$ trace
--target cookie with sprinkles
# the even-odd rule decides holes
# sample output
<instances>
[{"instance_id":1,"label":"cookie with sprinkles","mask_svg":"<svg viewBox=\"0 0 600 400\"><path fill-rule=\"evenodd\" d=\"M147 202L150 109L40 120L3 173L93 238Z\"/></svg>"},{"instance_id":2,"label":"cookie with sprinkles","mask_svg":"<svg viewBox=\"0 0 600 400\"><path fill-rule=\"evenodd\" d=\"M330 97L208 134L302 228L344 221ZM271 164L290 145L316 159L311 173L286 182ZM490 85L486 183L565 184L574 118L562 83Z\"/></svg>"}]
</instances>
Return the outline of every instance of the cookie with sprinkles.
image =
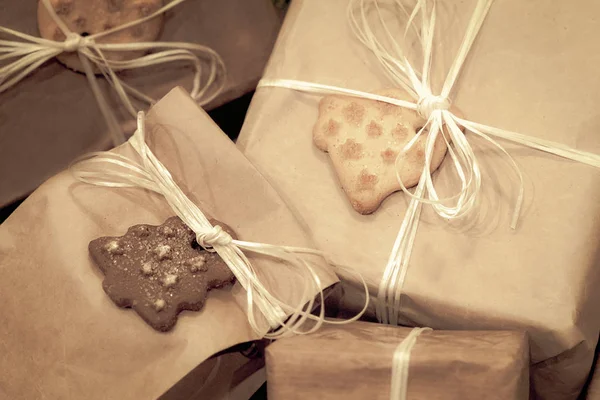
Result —
<instances>
[{"instance_id":1,"label":"cookie with sprinkles","mask_svg":"<svg viewBox=\"0 0 600 400\"><path fill-rule=\"evenodd\" d=\"M222 287L234 281L235 277L217 253L207 251L197 244L194 232L190 229L177 217L172 217L161 226L139 225L131 227L123 237L104 237L93 240L89 245L90 256L104 274L103 289L117 306L125 308L133 308L150 326L159 331L168 331L175 326L179 313L184 310L198 311L203 307L208 291ZM235 233L227 226L217 221L211 220L211 224L221 226L224 231L235 238Z\"/></svg>"}]
</instances>

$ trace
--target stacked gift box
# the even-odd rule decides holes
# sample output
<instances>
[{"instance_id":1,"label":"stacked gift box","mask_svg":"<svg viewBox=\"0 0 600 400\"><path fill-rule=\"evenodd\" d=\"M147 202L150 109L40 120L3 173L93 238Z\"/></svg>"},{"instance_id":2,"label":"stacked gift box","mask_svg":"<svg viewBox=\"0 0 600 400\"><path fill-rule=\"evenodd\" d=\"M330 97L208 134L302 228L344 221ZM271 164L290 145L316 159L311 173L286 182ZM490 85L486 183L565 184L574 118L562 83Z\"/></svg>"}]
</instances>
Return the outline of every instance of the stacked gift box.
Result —
<instances>
[{"instance_id":1,"label":"stacked gift box","mask_svg":"<svg viewBox=\"0 0 600 400\"><path fill-rule=\"evenodd\" d=\"M113 101L122 128L131 139L109 151L74 160L81 153L110 146L104 129L90 129L104 121L92 96L78 105L86 114L56 118L56 125L48 124L49 103L73 102L64 96L88 97L85 77L52 60L4 94L2 132L19 129L38 141L34 122L50 135L66 126L85 144L64 152L47 175L53 175L30 195L0 227L1 311L0 399L84 398L89 399L249 399L264 381L268 399L593 399L599 394L595 354L600 329L598 252L600 225L599 143L596 133L598 80L593 78L599 57L592 39L599 33L598 6L591 0L572 5L506 0L493 3L485 0L423 2L412 15L416 2L376 0L293 0L263 74L243 75L244 64L233 61L240 47L248 50L254 66L268 56L267 44L250 51L256 39L241 31L222 48L216 45L214 11L204 2L189 1L169 11L164 33L168 40L199 41L192 27L205 20L207 42L219 51L229 72L245 82L236 86L230 81L210 109L243 94L258 84L237 142L232 142L191 95L179 70L165 70L152 81L122 73L155 95L169 92L133 122ZM397 123L417 135L427 125L422 148L432 157L439 145L451 148L430 180L442 197L461 191L453 152L465 145L458 140L425 144L427 133L434 134L435 117L446 136L454 120L477 158L481 180L477 201L465 218L441 218L430 204L422 204L406 257L392 252L410 233L400 231L406 216L413 212L410 194L397 190L366 211L364 188L355 193L344 175L370 167L366 158L359 167L335 157L371 117L380 128L377 138ZM417 82L422 76L419 40L426 40L435 13L430 79L432 93L439 93L469 28L477 33L447 98L414 94L386 72L404 63L397 48L389 53L401 62L386 64L370 46L388 47L394 39L415 63ZM532 140L495 139L516 162L468 128L472 121L507 132L521 132ZM3 186L0 195L14 200L43 178L38 172L23 187ZM59 95L35 93L62 79L74 90ZM377 183L403 165L394 157L410 157L395 148L391 170L374 174ZM197 300L173 303L188 283ZM224 8L266 10L270 3L257 1L255 7L237 4ZM468 25L476 11L484 10L480 30ZM272 21L255 30L274 35L279 23ZM26 21L32 15L16 7L10 13ZM362 36L355 30L369 25L374 36ZM34 115L39 107L39 120L28 122L18 115ZM414 23L415 37L407 35L406 21ZM143 245L154 239L164 241L146 251ZM127 278L147 291L131 291ZM178 250L194 256L193 263L179 256ZM176 214L182 226L164 222ZM230 31L239 24L229 15ZM518 210L520 183L524 202ZM365 100L365 93L384 96ZM36 25L21 28L33 34ZM73 160L70 168L54 174Z\"/></svg>"}]
</instances>

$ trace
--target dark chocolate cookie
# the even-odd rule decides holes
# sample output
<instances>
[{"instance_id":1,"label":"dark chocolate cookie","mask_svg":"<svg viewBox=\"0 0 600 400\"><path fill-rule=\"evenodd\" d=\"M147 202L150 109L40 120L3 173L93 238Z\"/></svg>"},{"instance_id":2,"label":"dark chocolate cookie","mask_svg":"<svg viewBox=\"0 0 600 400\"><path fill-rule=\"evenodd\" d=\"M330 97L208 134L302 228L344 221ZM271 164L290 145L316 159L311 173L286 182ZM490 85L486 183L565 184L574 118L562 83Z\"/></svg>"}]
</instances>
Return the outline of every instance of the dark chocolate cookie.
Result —
<instances>
[{"instance_id":1,"label":"dark chocolate cookie","mask_svg":"<svg viewBox=\"0 0 600 400\"><path fill-rule=\"evenodd\" d=\"M201 310L209 290L221 287L235 279L231 271L217 254L205 250L197 244L194 232L185 225L179 217L171 217L161 226L139 225L131 227L123 237L101 237L89 243L89 250L92 258L104 274L103 289L118 307L131 307L153 328L160 331L169 331L176 323L179 312L185 310ZM235 239L235 234L229 227L217 221L210 220L212 224L220 226Z\"/></svg>"}]
</instances>

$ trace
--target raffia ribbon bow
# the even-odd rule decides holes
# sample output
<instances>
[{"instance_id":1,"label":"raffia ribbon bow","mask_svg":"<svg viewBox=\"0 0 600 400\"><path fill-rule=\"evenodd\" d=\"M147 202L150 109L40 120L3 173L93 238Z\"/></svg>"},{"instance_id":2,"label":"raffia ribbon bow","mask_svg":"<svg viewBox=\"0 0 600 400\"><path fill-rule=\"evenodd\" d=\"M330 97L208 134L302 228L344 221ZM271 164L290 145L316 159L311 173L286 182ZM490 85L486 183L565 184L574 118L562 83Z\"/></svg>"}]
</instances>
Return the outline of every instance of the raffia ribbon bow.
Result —
<instances>
[{"instance_id":1,"label":"raffia ribbon bow","mask_svg":"<svg viewBox=\"0 0 600 400\"><path fill-rule=\"evenodd\" d=\"M114 71L128 70L180 61L191 62L194 68L193 84L190 95L201 105L209 103L221 92L225 81L225 66L220 56L209 47L197 44L180 42L144 42L119 44L115 43L98 43L97 39L145 22L184 2L186 0L174 0L150 15L103 32L84 37L71 31L56 13L49 0L42 0L43 5L47 8L49 14L66 38L63 42L40 38L0 26L0 32L21 39L17 41L0 40L0 61L13 59L17 59L0 68L0 93L8 90L46 62L64 52L77 52L95 98L106 121L114 144L118 145L125 141L125 137L97 82L92 65L103 75L113 88L122 104L134 119L138 111L134 106L129 95L149 105L153 104L155 100L122 81ZM104 51L118 52L145 51L162 50L126 61L118 61L107 59L104 55ZM205 75L202 57L208 61L208 70Z\"/></svg>"}]
</instances>

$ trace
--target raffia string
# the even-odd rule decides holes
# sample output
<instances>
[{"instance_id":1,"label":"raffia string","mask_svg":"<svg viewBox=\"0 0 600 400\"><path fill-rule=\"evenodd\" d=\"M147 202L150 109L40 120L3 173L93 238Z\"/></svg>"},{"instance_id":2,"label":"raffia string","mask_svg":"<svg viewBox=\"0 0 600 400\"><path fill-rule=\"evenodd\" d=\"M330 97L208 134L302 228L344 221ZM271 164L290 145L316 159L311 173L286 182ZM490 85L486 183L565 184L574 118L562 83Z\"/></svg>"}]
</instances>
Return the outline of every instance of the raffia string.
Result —
<instances>
[{"instance_id":1,"label":"raffia string","mask_svg":"<svg viewBox=\"0 0 600 400\"><path fill-rule=\"evenodd\" d=\"M278 338L293 334L304 334L316 331L323 323L343 324L358 320L368 307L368 287L361 275L345 266L335 266L339 270L355 275L362 281L367 299L362 311L353 318L343 321L330 321L325 318L324 297L319 276L315 270L303 255L315 255L328 259L324 253L312 249L235 240L219 226L212 226L204 214L183 192L176 183L167 169L158 159L145 143L145 118L143 112L138 112L137 130L128 142L140 157L140 162L113 152L98 152L87 154L76 161L71 167L72 174L80 181L94 185L114 188L135 187L146 189L162 195L172 209L195 234L197 242L208 251L215 251L228 266L247 293L247 310L249 323L254 331L268 338ZM263 284L244 252L248 252L275 259L291 267L300 278L294 281L303 283L303 295L297 305L289 305L273 296ZM264 316L271 329L266 335L255 312L255 308ZM316 293L320 299L318 316L310 314L315 305ZM306 328L305 323L310 320L312 327Z\"/></svg>"},{"instance_id":2,"label":"raffia string","mask_svg":"<svg viewBox=\"0 0 600 400\"><path fill-rule=\"evenodd\" d=\"M96 80L92 65L96 67L111 85L125 109L135 118L137 111L129 96L150 105L156 101L123 81L117 76L116 71L128 70L181 61L189 62L193 65L194 71L191 95L200 105L208 104L220 93L224 85L225 66L220 56L209 47L191 43L175 42L147 42L116 44L97 43L98 39L145 22L180 4L186 0L174 0L150 15L103 32L84 37L71 31L56 13L49 0L42 0L43 5L47 8L49 14L66 38L64 42L49 40L22 33L5 27L0 26L0 32L21 39L17 41L0 40L0 61L14 59L16 60L0 68L0 94L14 86L44 63L64 52L77 52L95 98L108 127L114 144L118 145L125 141L125 137L112 110L108 104ZM104 51L118 52L147 51L159 51L126 61L113 61L104 56ZM202 57L208 61L208 71L202 83L204 64ZM222 79L218 79L221 72Z\"/></svg>"},{"instance_id":3,"label":"raffia string","mask_svg":"<svg viewBox=\"0 0 600 400\"><path fill-rule=\"evenodd\" d=\"M600 155L590 153L571 148L565 145L459 118L450 111L450 97L464 62L494 0L478 0L462 42L439 95L433 93L430 82L430 74L436 18L436 0L412 0L413 8L409 9L399 0L350 0L347 15L353 34L374 56L393 83L402 88L413 97L414 101L404 101L350 89L310 82L282 79L262 79L258 87L281 87L316 94L339 94L375 100L414 110L427 120L426 124L398 155L396 162L401 189L411 199L394 244L378 290L377 315L380 322L398 325L401 296L413 245L416 237L422 205L428 203L440 217L449 220L461 218L476 209L482 179L478 160L468 140L469 135L463 134L459 126L464 127L466 132L481 138L501 151L511 163L519 180L519 191L511 221L511 228L516 229L524 194L524 187L522 175L516 163L510 155L495 139L501 139L595 167L600 167ZM434 144L439 134L447 144L450 161L460 181L460 188L455 195L445 198L440 198L431 177L431 161ZM401 182L399 173L406 153L423 133L427 134L424 168L413 194ZM411 28L415 31L423 54L422 68L418 70L411 65L399 40L405 40ZM399 38L393 36L384 16L384 5L387 12L393 7L395 20L408 20L403 36ZM378 37L374 32L374 24L378 24L384 38Z\"/></svg>"},{"instance_id":4,"label":"raffia string","mask_svg":"<svg viewBox=\"0 0 600 400\"><path fill-rule=\"evenodd\" d=\"M391 378L390 400L406 400L408 391L408 377L410 362L410 356L418 338L423 332L432 331L432 328L413 328L407 336L397 347L393 355Z\"/></svg>"}]
</instances>

